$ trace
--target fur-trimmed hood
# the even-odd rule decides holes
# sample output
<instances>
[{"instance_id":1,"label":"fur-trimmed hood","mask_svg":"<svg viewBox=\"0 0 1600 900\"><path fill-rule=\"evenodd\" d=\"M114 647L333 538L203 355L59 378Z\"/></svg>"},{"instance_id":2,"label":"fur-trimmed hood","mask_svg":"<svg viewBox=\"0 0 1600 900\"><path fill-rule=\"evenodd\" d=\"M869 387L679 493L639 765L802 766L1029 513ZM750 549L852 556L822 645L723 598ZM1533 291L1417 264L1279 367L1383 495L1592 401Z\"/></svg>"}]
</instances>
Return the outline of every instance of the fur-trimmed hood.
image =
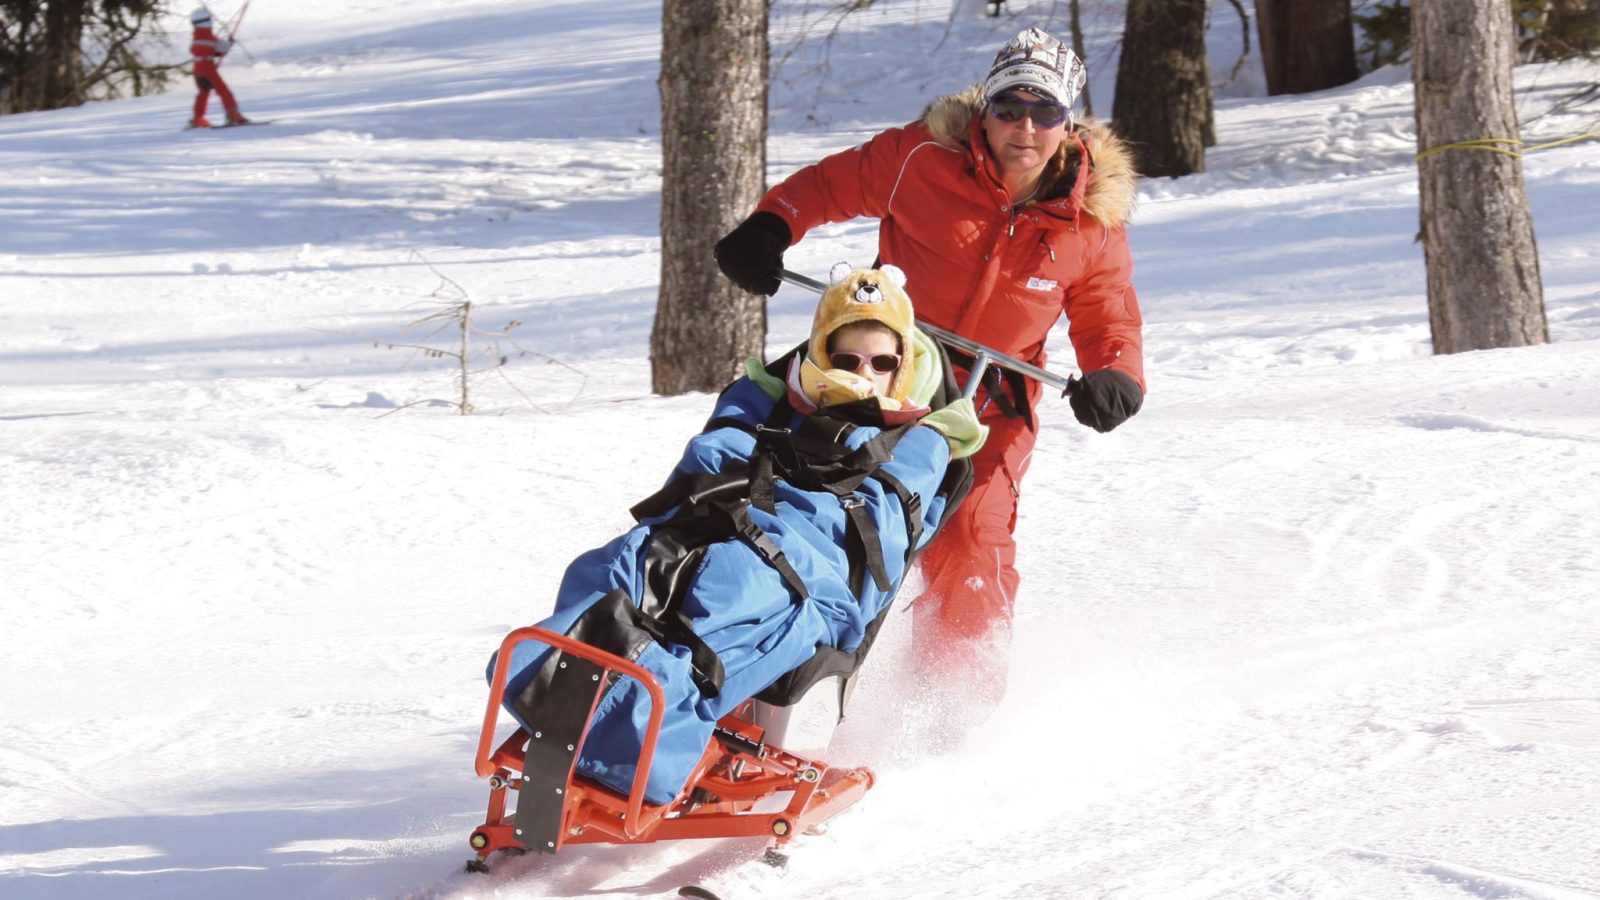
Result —
<instances>
[{"instance_id":1,"label":"fur-trimmed hood","mask_svg":"<svg viewBox=\"0 0 1600 900\"><path fill-rule=\"evenodd\" d=\"M1104 123L1084 119L1076 121L1074 134L1088 150L1091 163L1088 182L1082 206L1082 213L1109 227L1125 225L1132 212L1138 187L1138 177L1132 156L1125 143ZM930 104L923 118L933 138L945 146L970 151L974 123L984 108L981 87L976 85L960 93L941 97ZM1038 198L1046 200L1069 196L1073 190L1079 171L1078 141L1062 141L1057 157L1047 166Z\"/></svg>"}]
</instances>

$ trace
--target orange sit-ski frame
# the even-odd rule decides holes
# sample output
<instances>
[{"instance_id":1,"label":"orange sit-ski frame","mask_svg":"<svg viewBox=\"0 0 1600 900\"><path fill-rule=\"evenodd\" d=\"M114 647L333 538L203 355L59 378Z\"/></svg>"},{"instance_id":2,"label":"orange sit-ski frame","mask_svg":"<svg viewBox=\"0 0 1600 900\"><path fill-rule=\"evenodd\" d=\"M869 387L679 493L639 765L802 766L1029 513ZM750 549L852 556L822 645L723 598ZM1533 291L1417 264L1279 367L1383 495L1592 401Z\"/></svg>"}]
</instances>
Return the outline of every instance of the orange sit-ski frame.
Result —
<instances>
[{"instance_id":1,"label":"orange sit-ski frame","mask_svg":"<svg viewBox=\"0 0 1600 900\"><path fill-rule=\"evenodd\" d=\"M763 730L740 717L746 706L723 718L681 795L668 804L653 807L643 802L665 706L664 695L654 675L637 664L555 632L532 626L514 630L503 640L496 662L475 762L476 774L489 779L490 793L486 821L471 834L470 842L478 857L468 868L480 868L493 851L533 849L553 854L567 844L602 843L638 844L691 838L770 837L780 849L797 833L826 821L859 800L874 782L867 768L833 769L822 762L800 758L763 742ZM519 789L529 733L521 727L491 753L514 645L533 639L601 667L603 684L613 671L642 683L650 698L650 714L631 788L627 798L574 771L568 771L559 835L546 846L530 847L519 839L514 814L507 814L508 791ZM793 793L783 811L759 814L751 810L760 800L781 792ZM592 705L583 731L585 738L595 710Z\"/></svg>"}]
</instances>

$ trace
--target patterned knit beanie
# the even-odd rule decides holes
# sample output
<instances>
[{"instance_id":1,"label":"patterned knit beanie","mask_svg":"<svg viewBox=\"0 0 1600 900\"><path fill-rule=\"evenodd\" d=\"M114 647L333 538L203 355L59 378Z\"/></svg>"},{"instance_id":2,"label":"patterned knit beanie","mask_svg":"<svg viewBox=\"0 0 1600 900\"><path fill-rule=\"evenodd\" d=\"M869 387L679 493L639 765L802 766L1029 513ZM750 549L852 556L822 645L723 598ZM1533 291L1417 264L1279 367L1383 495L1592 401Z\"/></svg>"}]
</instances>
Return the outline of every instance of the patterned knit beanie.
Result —
<instances>
[{"instance_id":1,"label":"patterned knit beanie","mask_svg":"<svg viewBox=\"0 0 1600 900\"><path fill-rule=\"evenodd\" d=\"M1072 50L1042 30L1031 27L1022 31L997 54L983 86L985 101L1006 90L1019 89L1059 102L1070 110L1086 82L1086 68Z\"/></svg>"}]
</instances>

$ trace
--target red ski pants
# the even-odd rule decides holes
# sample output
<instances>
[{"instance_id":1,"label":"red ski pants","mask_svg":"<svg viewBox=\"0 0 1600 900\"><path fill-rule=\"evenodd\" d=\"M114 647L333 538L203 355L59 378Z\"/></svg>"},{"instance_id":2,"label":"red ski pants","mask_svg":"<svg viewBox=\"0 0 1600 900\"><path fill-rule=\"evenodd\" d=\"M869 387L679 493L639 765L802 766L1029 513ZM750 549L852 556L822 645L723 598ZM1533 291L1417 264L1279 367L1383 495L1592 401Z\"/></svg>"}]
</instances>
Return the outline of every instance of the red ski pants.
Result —
<instances>
[{"instance_id":1,"label":"red ski pants","mask_svg":"<svg viewBox=\"0 0 1600 900\"><path fill-rule=\"evenodd\" d=\"M194 65L194 77L199 90L194 103L193 115L195 119L203 118L208 107L210 92L214 89L217 93L230 120L240 117L235 98L230 89L220 76L217 66L213 63L198 60Z\"/></svg>"},{"instance_id":2,"label":"red ski pants","mask_svg":"<svg viewBox=\"0 0 1600 900\"><path fill-rule=\"evenodd\" d=\"M1020 579L1015 567L1016 549L1014 537L1021 480L1030 462L1036 435L1021 419L1006 419L991 408L981 420L991 428L985 447L972 457L976 475L970 493L919 559L926 589L914 602L914 644L923 682L958 690L966 703L987 709L999 703L1005 689L1014 600Z\"/></svg>"}]
</instances>

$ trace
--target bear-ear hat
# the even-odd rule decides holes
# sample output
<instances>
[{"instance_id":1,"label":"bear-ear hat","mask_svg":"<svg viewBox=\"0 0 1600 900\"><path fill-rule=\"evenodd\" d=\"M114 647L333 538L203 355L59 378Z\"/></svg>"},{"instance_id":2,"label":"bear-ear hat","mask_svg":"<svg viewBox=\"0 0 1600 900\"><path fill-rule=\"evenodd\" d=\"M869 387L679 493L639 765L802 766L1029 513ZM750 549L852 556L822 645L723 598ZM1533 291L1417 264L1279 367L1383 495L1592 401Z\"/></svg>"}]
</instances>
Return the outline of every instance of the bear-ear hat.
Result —
<instances>
[{"instance_id":1,"label":"bear-ear hat","mask_svg":"<svg viewBox=\"0 0 1600 900\"><path fill-rule=\"evenodd\" d=\"M829 369L828 338L841 327L859 321L879 321L898 335L902 362L888 388L887 397L905 403L912 390L915 373L914 311L910 300L904 291L905 274L895 266L885 265L878 269L853 269L846 263L835 264L830 273L830 285L824 292L815 312L807 356L818 369Z\"/></svg>"}]
</instances>

